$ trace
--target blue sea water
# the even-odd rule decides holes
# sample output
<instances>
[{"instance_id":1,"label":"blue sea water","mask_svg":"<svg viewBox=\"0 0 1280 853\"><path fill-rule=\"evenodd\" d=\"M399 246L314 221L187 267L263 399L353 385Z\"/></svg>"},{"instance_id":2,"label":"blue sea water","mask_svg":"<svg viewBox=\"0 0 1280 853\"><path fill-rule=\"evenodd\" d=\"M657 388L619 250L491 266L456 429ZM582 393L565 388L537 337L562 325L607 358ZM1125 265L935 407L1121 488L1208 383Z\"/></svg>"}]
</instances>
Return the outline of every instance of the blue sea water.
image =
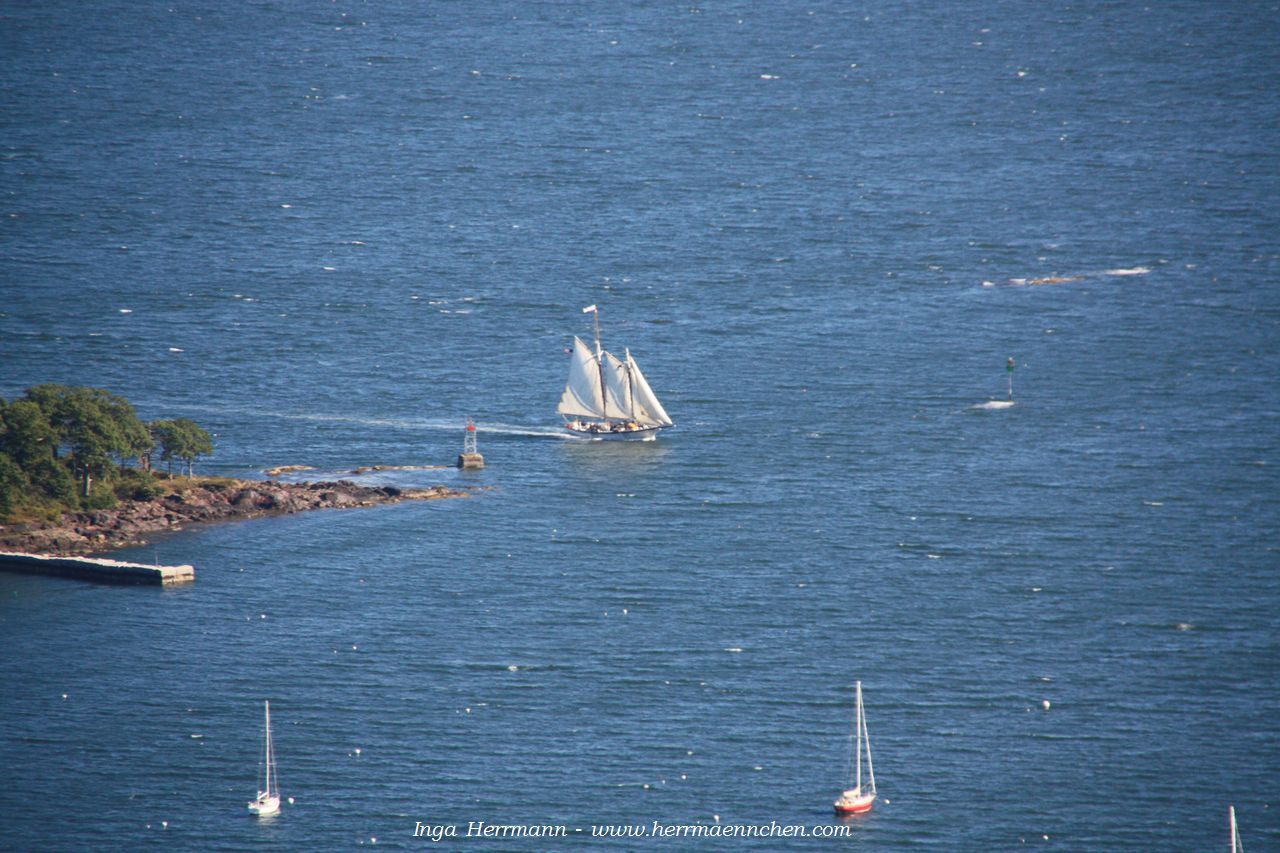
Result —
<instances>
[{"instance_id":1,"label":"blue sea water","mask_svg":"<svg viewBox=\"0 0 1280 853\"><path fill-rule=\"evenodd\" d=\"M0 13L0 397L45 381L105 387L134 401L142 418L193 417L217 437L203 472L256 477L269 465L308 464L329 478L359 466L451 463L473 415L488 468L365 474L361 481L485 487L472 498L258 520L181 532L123 556L197 565L194 586L161 591L0 574L0 847L12 849L422 849L414 824L564 824L584 831L564 842L472 841L477 849L736 849L742 842L590 839L593 824L827 824L843 778L855 680L862 680L882 801L841 840L771 839L759 849L1226 850L1228 804L1235 804L1247 850L1280 848L1280 287L1280 11L1275 3L955 2L313 3L261 0L242 3L12 3ZM600 304L606 347L631 347L678 426L653 444L604 445L562 439L555 414L572 334L589 334L588 303ZM286 807L275 820L251 819L264 699L271 699ZM1006 394L1006 358L1016 358L1013 409L977 408Z\"/></svg>"}]
</instances>

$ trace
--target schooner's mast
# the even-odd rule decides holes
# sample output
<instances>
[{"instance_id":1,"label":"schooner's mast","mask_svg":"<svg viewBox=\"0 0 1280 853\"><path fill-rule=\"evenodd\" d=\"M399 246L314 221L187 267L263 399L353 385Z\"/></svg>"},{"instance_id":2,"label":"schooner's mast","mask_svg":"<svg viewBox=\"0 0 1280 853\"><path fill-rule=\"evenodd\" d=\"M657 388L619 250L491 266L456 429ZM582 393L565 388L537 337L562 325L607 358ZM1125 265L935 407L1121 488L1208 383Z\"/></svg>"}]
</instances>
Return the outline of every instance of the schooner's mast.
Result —
<instances>
[{"instance_id":1,"label":"schooner's mast","mask_svg":"<svg viewBox=\"0 0 1280 853\"><path fill-rule=\"evenodd\" d=\"M625 348L626 360L625 367L626 367L628 399L628 416L632 421L636 420L634 397L635 399L634 381L632 367L632 359L628 348Z\"/></svg>"},{"instance_id":2,"label":"schooner's mast","mask_svg":"<svg viewBox=\"0 0 1280 853\"><path fill-rule=\"evenodd\" d=\"M587 310L593 313L596 350L596 359L601 391L602 413L607 419L607 384L605 380L599 318L599 306L592 304Z\"/></svg>"}]
</instances>

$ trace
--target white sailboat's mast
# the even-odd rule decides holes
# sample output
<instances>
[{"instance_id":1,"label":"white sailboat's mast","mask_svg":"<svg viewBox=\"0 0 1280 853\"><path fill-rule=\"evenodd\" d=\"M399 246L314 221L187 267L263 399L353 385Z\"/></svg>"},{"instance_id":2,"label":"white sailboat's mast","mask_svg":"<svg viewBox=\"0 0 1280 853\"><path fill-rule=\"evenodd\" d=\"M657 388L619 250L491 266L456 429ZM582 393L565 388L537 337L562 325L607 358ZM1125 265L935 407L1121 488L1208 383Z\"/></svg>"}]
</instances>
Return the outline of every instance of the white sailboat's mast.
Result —
<instances>
[{"instance_id":1,"label":"white sailboat's mast","mask_svg":"<svg viewBox=\"0 0 1280 853\"><path fill-rule=\"evenodd\" d=\"M870 789L871 793L874 794L876 789L869 736L869 732L866 725L865 710L861 701L861 693L859 684L859 713L866 751Z\"/></svg>"},{"instance_id":2,"label":"white sailboat's mast","mask_svg":"<svg viewBox=\"0 0 1280 853\"><path fill-rule=\"evenodd\" d=\"M856 779L855 790L861 791L861 762L863 725L862 720L862 704L861 683L859 680L856 684L856 710L855 719L856 741Z\"/></svg>"},{"instance_id":3,"label":"white sailboat's mast","mask_svg":"<svg viewBox=\"0 0 1280 853\"><path fill-rule=\"evenodd\" d=\"M264 700L265 712L265 751L266 773L266 792L269 796L271 792L271 775L272 753L270 724L269 705L269 700Z\"/></svg>"}]
</instances>

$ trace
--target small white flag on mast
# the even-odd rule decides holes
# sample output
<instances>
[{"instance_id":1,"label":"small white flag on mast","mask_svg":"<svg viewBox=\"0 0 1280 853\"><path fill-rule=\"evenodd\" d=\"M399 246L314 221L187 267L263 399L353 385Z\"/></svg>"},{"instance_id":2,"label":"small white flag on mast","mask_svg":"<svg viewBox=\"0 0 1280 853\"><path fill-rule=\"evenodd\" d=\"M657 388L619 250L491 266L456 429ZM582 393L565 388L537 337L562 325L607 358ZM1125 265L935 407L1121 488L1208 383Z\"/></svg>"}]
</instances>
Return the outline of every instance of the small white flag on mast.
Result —
<instances>
[{"instance_id":1,"label":"small white flag on mast","mask_svg":"<svg viewBox=\"0 0 1280 853\"><path fill-rule=\"evenodd\" d=\"M596 313L598 310L596 304L591 305L586 307L582 309L583 313Z\"/></svg>"}]
</instances>

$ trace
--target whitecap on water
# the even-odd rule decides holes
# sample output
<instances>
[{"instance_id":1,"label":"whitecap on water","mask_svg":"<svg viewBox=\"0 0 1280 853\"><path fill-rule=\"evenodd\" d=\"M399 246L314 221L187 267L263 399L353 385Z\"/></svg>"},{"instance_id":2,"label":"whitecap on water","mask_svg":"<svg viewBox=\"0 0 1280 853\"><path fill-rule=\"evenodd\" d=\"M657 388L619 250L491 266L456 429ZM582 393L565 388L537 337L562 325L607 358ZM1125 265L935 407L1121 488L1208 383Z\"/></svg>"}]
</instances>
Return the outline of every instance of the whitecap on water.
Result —
<instances>
[{"instance_id":1,"label":"whitecap on water","mask_svg":"<svg viewBox=\"0 0 1280 853\"><path fill-rule=\"evenodd\" d=\"M1151 270L1146 267L1139 266L1131 268L1118 268L1105 270L1103 274L1111 276L1132 276L1148 274Z\"/></svg>"}]
</instances>

